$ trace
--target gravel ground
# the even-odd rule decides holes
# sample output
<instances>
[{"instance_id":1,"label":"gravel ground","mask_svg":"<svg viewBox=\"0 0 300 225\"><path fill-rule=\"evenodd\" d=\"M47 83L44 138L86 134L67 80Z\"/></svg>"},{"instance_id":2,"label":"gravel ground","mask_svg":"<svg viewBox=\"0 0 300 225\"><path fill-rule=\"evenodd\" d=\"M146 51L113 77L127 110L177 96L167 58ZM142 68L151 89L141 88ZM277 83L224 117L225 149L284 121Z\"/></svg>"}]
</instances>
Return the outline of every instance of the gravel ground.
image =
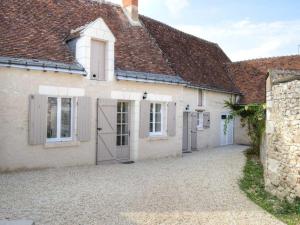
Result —
<instances>
[{"instance_id":1,"label":"gravel ground","mask_svg":"<svg viewBox=\"0 0 300 225\"><path fill-rule=\"evenodd\" d=\"M232 225L238 224L249 225L278 225L283 224L248 200L239 189L237 181L241 175L241 170L245 162L242 152L245 148L240 146L230 146L222 148L212 149L185 155L181 158L169 158L140 162L129 165L122 164L84 167L66 168L5 174L0 174L0 219L33 219L37 225L112 225L116 224L127 225L155 225L159 224L170 225L182 224L187 225L194 225L198 224L209 225L227 224Z\"/></svg>"}]
</instances>

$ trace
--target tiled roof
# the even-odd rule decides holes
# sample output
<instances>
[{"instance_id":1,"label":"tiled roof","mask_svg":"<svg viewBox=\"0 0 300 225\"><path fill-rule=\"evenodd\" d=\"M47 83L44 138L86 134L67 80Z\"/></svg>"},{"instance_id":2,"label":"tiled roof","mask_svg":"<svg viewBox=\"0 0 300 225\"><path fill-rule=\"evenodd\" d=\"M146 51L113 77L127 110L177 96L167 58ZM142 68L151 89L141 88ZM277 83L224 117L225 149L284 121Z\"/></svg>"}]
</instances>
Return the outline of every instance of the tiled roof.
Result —
<instances>
[{"instance_id":1,"label":"tiled roof","mask_svg":"<svg viewBox=\"0 0 300 225\"><path fill-rule=\"evenodd\" d=\"M191 83L196 86L200 86L213 89L218 89L233 92L238 92L228 75L224 64L232 62L231 61L218 45L185 33L152 19L142 16L141 19L150 34L156 41L159 47L162 51L164 57L171 67L176 73L181 75L183 79Z\"/></svg>"},{"instance_id":2,"label":"tiled roof","mask_svg":"<svg viewBox=\"0 0 300 225\"><path fill-rule=\"evenodd\" d=\"M100 17L103 19L113 33L117 40L115 46L116 67L125 70L158 73L171 75L175 75L174 71L168 66L164 59L160 50L150 37L148 33L143 27L131 26L121 7L107 3L102 3L90 0L25 0L23 1L15 0L0 1L0 55L5 56L45 60L73 64L75 60L68 47L65 42L72 31L93 21Z\"/></svg>"},{"instance_id":3,"label":"tiled roof","mask_svg":"<svg viewBox=\"0 0 300 225\"><path fill-rule=\"evenodd\" d=\"M300 55L295 55L293 56L284 56L278 57L257 59L237 62L233 63L227 65L227 69L235 84L240 90L244 96L242 97L241 102L242 104L253 103L264 103L265 101L266 90L265 87L268 70L274 69L285 70L300 70Z\"/></svg>"},{"instance_id":4,"label":"tiled roof","mask_svg":"<svg viewBox=\"0 0 300 225\"><path fill-rule=\"evenodd\" d=\"M213 89L229 91L237 91L227 74L223 64L231 62L221 49L215 44L184 33L156 21L140 16L144 26L132 26L120 6L88 0L6 0L0 2L0 56L20 58L35 59L58 62L66 64L75 64L76 61L65 41L73 37L76 33L71 33L72 30L85 25L101 17L116 37L115 50L115 68L125 71L131 71L172 76L179 75L186 81L197 87L205 87Z\"/></svg>"}]
</instances>

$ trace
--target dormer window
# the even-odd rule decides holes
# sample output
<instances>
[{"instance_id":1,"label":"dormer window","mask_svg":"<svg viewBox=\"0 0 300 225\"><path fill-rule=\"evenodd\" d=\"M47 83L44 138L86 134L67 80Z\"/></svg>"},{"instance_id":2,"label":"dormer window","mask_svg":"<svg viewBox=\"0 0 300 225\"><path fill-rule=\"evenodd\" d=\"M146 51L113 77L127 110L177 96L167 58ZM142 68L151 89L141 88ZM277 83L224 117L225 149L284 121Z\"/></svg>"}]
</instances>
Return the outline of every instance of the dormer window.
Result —
<instances>
[{"instance_id":1,"label":"dormer window","mask_svg":"<svg viewBox=\"0 0 300 225\"><path fill-rule=\"evenodd\" d=\"M106 79L106 73L105 75L106 67L106 43L102 41L94 40L92 38L91 43L91 79L96 80L105 81Z\"/></svg>"},{"instance_id":2,"label":"dormer window","mask_svg":"<svg viewBox=\"0 0 300 225\"><path fill-rule=\"evenodd\" d=\"M87 73L87 78L92 80L101 81L110 81L114 80L114 45L116 40L113 34L102 18L99 18L94 21L84 26L71 31L70 36L67 40L67 43L71 51L76 58L77 62L83 66Z\"/></svg>"}]
</instances>

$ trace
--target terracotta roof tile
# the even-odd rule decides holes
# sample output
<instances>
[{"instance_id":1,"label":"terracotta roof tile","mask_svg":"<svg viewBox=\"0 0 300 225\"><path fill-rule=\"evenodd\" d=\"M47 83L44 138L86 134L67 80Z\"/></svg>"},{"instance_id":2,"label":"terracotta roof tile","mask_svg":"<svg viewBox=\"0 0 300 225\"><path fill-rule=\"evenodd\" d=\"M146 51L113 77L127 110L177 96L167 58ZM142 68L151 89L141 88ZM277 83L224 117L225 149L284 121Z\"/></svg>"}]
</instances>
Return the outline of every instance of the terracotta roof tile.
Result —
<instances>
[{"instance_id":1,"label":"terracotta roof tile","mask_svg":"<svg viewBox=\"0 0 300 225\"><path fill-rule=\"evenodd\" d=\"M207 41L185 33L171 27L167 25L146 17L142 16L141 19L150 34L156 41L163 53L163 55L170 66L176 73L181 75L185 80L190 82L194 85L199 86L218 89L228 91L238 92L228 75L224 64L231 62L227 56L217 44Z\"/></svg>"},{"instance_id":2,"label":"terracotta roof tile","mask_svg":"<svg viewBox=\"0 0 300 225\"><path fill-rule=\"evenodd\" d=\"M230 75L235 84L240 90L244 95L241 100L241 103L245 104L250 103L264 103L265 101L266 91L265 86L268 70L272 69L289 70L300 70L300 55L295 55L293 56L284 56L278 57L257 59L237 62L227 65L228 71Z\"/></svg>"},{"instance_id":3,"label":"terracotta roof tile","mask_svg":"<svg viewBox=\"0 0 300 225\"><path fill-rule=\"evenodd\" d=\"M95 20L100 17L104 20L115 36L117 40L115 45L116 67L124 70L128 70L175 75L174 71L165 62L161 52L144 28L131 26L121 7L107 3L102 3L86 0L25 0L23 1L15 0L0 1L0 20L1 24L0 29L0 55L5 56L56 61L66 63L74 63L75 60L64 41L69 37L71 30L73 30Z\"/></svg>"},{"instance_id":4,"label":"terracotta roof tile","mask_svg":"<svg viewBox=\"0 0 300 225\"><path fill-rule=\"evenodd\" d=\"M143 26L131 26L121 7L116 5L88 0L6 0L0 2L0 56L45 60L50 61L72 64L76 61L66 43L67 40L78 34L70 32L101 17L106 23L116 38L115 49L115 67L121 70L170 75L179 75L185 80L196 86L236 92L237 91L227 73L224 63L231 62L218 45L181 32L166 25L145 17L140 16Z\"/></svg>"}]
</instances>

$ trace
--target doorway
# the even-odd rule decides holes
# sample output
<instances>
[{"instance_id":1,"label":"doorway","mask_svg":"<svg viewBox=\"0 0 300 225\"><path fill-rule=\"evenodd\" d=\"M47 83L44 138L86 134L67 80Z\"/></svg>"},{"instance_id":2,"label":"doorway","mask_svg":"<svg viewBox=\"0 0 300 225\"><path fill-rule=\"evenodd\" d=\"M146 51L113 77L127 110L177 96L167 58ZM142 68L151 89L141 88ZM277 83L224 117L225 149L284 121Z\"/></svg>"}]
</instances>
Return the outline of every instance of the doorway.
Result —
<instances>
[{"instance_id":1,"label":"doorway","mask_svg":"<svg viewBox=\"0 0 300 225\"><path fill-rule=\"evenodd\" d=\"M225 129L225 124L227 120L231 116L227 113L223 113L221 116L221 141L220 145L222 146L227 145L232 145L233 143L233 124L233 120L232 118L227 122L227 126ZM226 128L226 132L225 130Z\"/></svg>"},{"instance_id":2,"label":"doorway","mask_svg":"<svg viewBox=\"0 0 300 225\"><path fill-rule=\"evenodd\" d=\"M117 103L117 126L116 153L117 160L122 161L129 161L130 159L130 110L130 106L129 102L125 101L123 101Z\"/></svg>"}]
</instances>

